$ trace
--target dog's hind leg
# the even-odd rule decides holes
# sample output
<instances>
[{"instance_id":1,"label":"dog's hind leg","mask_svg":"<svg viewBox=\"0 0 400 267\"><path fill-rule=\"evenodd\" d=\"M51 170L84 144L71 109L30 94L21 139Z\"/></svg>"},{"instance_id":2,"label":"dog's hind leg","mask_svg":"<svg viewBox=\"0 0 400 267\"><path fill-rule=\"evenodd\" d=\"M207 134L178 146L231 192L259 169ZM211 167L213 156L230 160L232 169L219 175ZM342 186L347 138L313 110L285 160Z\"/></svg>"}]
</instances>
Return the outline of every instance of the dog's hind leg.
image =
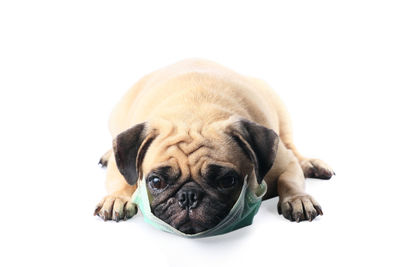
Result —
<instances>
[{"instance_id":1,"label":"dog's hind leg","mask_svg":"<svg viewBox=\"0 0 400 267\"><path fill-rule=\"evenodd\" d=\"M276 110L280 111L278 112L280 127L279 126L280 133L279 135L286 148L291 150L295 156L298 160L303 171L305 177L312 178L326 179L330 179L335 173L329 165L323 161L318 159L308 158L301 155L294 144L293 139L291 123L290 118L288 113L281 102L276 103L282 106Z\"/></svg>"},{"instance_id":2,"label":"dog's hind leg","mask_svg":"<svg viewBox=\"0 0 400 267\"><path fill-rule=\"evenodd\" d=\"M110 158L112 151L111 149L109 150L102 155L100 159L98 164L102 165L100 166L103 167L107 167L109 158Z\"/></svg>"},{"instance_id":3,"label":"dog's hind leg","mask_svg":"<svg viewBox=\"0 0 400 267\"><path fill-rule=\"evenodd\" d=\"M254 83L260 90L265 97L275 108L279 121L279 135L280 139L287 149L290 149L298 160L303 171L305 177L325 179L329 179L335 174L331 167L327 164L321 160L317 159L308 158L301 155L294 144L293 139L293 133L291 120L288 112L286 107L283 102L277 94L263 80L252 78L252 80Z\"/></svg>"},{"instance_id":4,"label":"dog's hind leg","mask_svg":"<svg viewBox=\"0 0 400 267\"><path fill-rule=\"evenodd\" d=\"M280 138L284 144L287 149L290 149L298 160L303 171L305 177L312 178L326 179L330 179L335 173L329 165L323 161L319 159L309 158L305 157L299 152L294 144L293 140L292 129L288 113L285 109L281 108L279 116L280 128Z\"/></svg>"}]
</instances>

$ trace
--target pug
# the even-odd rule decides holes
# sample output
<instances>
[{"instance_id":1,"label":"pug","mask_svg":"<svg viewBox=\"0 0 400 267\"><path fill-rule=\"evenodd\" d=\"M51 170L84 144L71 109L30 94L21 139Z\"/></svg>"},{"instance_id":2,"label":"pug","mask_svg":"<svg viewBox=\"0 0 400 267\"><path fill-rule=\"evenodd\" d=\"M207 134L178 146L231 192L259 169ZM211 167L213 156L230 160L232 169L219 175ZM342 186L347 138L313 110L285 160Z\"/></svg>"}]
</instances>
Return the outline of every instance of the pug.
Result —
<instances>
[{"instance_id":1,"label":"pug","mask_svg":"<svg viewBox=\"0 0 400 267\"><path fill-rule=\"evenodd\" d=\"M136 83L123 97L111 113L109 127L113 141L112 149L101 158L100 163L107 167L106 176L106 187L109 194L100 201L94 213L103 219L116 221L128 219L136 214L137 206L129 200L137 188L138 180L146 184L152 212L155 216L183 233L194 234L207 230L217 225L229 212L239 196L246 176L249 188L254 191L264 179L268 189L262 200L279 196L278 212L291 221L311 221L319 215L323 214L320 206L313 197L305 193L305 177L328 179L334 174L332 168L319 159L306 158L300 154L293 143L291 123L287 110L277 94L262 80L241 75L216 63L204 60L193 59L182 61L149 74Z\"/></svg>"}]
</instances>

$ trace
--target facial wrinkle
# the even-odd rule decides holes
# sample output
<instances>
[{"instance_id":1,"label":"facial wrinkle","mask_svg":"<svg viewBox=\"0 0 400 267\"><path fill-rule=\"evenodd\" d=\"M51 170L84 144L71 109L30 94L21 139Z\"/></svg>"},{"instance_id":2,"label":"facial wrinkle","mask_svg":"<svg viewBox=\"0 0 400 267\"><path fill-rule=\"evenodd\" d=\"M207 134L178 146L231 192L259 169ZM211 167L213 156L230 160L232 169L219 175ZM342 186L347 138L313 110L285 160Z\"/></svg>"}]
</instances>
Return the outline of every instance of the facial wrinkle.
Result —
<instances>
[{"instance_id":1,"label":"facial wrinkle","mask_svg":"<svg viewBox=\"0 0 400 267\"><path fill-rule=\"evenodd\" d=\"M187 156L176 144L169 144L166 148L166 153L167 153L173 157L176 161L178 165L181 170L182 176L186 176L190 173L190 169L188 161Z\"/></svg>"}]
</instances>

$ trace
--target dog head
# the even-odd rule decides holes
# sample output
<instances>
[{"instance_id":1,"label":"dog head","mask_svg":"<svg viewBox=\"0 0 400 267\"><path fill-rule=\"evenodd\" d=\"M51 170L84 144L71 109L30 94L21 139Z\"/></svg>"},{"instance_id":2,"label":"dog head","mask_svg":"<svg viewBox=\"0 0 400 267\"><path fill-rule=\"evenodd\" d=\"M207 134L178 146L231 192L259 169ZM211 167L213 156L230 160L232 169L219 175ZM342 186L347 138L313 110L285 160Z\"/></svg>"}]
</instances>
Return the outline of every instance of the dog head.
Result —
<instances>
[{"instance_id":1,"label":"dog head","mask_svg":"<svg viewBox=\"0 0 400 267\"><path fill-rule=\"evenodd\" d=\"M134 185L139 178L144 179L149 193L150 206L154 215L184 233L193 234L201 232L211 228L218 224L229 212L239 196L244 182L244 178L247 174L253 182L260 183L273 164L276 154L279 139L274 131L253 122L244 119L230 120L215 122L205 126L193 124L189 127L166 122L160 123L145 123L139 124L119 134L114 140L114 152L118 168L129 184Z\"/></svg>"}]
</instances>

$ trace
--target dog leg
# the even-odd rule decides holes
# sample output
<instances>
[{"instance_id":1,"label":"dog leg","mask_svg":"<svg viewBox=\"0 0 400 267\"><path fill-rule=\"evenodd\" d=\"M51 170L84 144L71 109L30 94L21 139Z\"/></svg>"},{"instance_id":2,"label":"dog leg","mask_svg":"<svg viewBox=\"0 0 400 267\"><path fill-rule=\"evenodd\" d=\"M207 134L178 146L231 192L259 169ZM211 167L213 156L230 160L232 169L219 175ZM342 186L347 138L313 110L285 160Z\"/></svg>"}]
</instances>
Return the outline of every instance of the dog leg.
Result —
<instances>
[{"instance_id":1,"label":"dog leg","mask_svg":"<svg viewBox=\"0 0 400 267\"><path fill-rule=\"evenodd\" d=\"M286 107L280 98L264 81L257 79L253 79L256 86L258 86L263 93L267 100L269 99L273 100L273 104L277 113L279 120L279 136L282 142L287 149L291 150L298 160L303 170L305 177L313 178L326 179L330 179L335 173L329 165L318 159L312 159L303 157L294 144L293 139L293 133L291 119Z\"/></svg>"},{"instance_id":2,"label":"dog leg","mask_svg":"<svg viewBox=\"0 0 400 267\"><path fill-rule=\"evenodd\" d=\"M124 178L120 173L116 165L115 158L110 151L111 156L109 157L107 169L106 187L109 194L100 201L96 207L94 214L99 216L104 220L112 220L116 221L128 219L132 217L137 213L137 209L136 205L130 202L131 197L137 187L136 185L130 186L132 185L127 184Z\"/></svg>"},{"instance_id":3,"label":"dog leg","mask_svg":"<svg viewBox=\"0 0 400 267\"><path fill-rule=\"evenodd\" d=\"M108 161L111 156L112 151L111 149L109 150L103 154L101 158L100 159L98 164L100 164L102 168L105 167L107 167Z\"/></svg>"},{"instance_id":4,"label":"dog leg","mask_svg":"<svg viewBox=\"0 0 400 267\"><path fill-rule=\"evenodd\" d=\"M305 193L304 184L305 179L301 167L296 159L293 159L288 165L285 171L278 177L277 188L279 196L278 210L279 214L283 214L286 219L297 222L305 220L312 221L316 217L323 214L320 205L309 195Z\"/></svg>"},{"instance_id":5,"label":"dog leg","mask_svg":"<svg viewBox=\"0 0 400 267\"><path fill-rule=\"evenodd\" d=\"M280 137L286 148L291 150L298 160L300 164L303 171L305 177L310 178L326 179L330 179L335 173L329 165L323 161L318 159L308 158L302 156L294 145L291 130L289 127L285 127L283 133L280 133Z\"/></svg>"},{"instance_id":6,"label":"dog leg","mask_svg":"<svg viewBox=\"0 0 400 267\"><path fill-rule=\"evenodd\" d=\"M327 164L321 160L317 159L314 159L306 158L302 160L301 159L300 164L301 166L305 177L311 178L326 179L330 179L335 173L331 167Z\"/></svg>"}]
</instances>

